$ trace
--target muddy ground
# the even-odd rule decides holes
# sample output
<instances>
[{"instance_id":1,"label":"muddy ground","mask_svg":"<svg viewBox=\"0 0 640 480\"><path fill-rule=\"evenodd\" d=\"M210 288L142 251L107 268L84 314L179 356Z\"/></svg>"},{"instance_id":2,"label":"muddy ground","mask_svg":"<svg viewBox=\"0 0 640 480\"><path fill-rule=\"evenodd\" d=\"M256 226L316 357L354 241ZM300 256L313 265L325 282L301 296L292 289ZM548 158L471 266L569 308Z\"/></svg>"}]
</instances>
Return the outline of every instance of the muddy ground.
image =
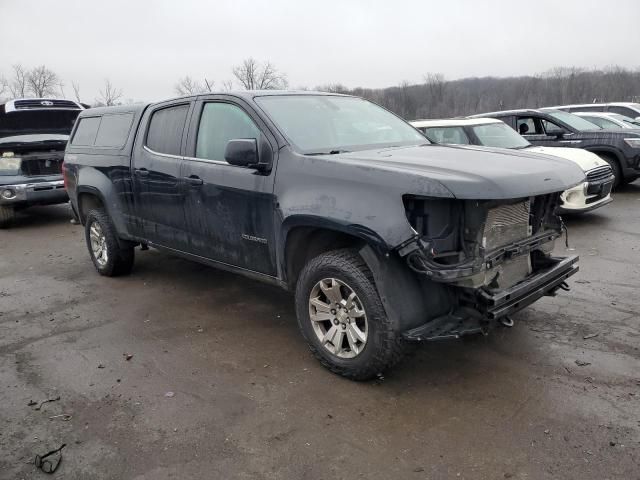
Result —
<instances>
[{"instance_id":1,"label":"muddy ground","mask_svg":"<svg viewBox=\"0 0 640 480\"><path fill-rule=\"evenodd\" d=\"M328 373L311 357L297 330L291 298L280 290L153 251L138 252L134 275L113 279L97 276L86 252L81 226L70 225L65 207L36 208L21 216L13 229L0 232L0 479L51 478L33 468L33 457L66 443L62 465L53 478L76 479L424 479L639 479L640 467L640 181L616 194L614 204L568 222L571 250L581 255L580 273L571 280L572 292L543 300L515 316L515 327L501 329L486 337L426 345L382 380L356 384ZM59 400L38 407L29 403L60 396ZM566 251L564 244L557 243L558 254Z\"/></svg>"}]
</instances>

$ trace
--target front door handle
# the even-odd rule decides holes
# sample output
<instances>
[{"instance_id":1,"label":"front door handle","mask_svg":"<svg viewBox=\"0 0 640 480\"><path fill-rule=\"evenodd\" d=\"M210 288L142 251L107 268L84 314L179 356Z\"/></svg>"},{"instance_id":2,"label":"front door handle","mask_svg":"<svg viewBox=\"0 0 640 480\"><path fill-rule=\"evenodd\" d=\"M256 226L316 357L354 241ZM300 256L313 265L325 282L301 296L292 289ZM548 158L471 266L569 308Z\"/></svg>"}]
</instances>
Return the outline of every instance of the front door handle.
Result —
<instances>
[{"instance_id":1,"label":"front door handle","mask_svg":"<svg viewBox=\"0 0 640 480\"><path fill-rule=\"evenodd\" d=\"M200 177L193 175L188 177L183 177L184 181L188 184L192 186L199 186L203 185L203 181Z\"/></svg>"},{"instance_id":2,"label":"front door handle","mask_svg":"<svg viewBox=\"0 0 640 480\"><path fill-rule=\"evenodd\" d=\"M135 169L135 173L136 175L141 177L145 177L149 175L149 170L145 168L141 168L139 169Z\"/></svg>"}]
</instances>

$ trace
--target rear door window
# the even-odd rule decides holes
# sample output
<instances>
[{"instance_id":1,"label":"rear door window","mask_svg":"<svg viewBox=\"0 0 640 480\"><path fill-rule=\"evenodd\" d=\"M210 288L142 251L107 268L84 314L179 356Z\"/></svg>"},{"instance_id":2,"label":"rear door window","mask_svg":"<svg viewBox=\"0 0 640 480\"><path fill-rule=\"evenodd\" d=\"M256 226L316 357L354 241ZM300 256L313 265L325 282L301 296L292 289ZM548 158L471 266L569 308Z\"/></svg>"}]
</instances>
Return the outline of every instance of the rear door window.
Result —
<instances>
[{"instance_id":1,"label":"rear door window","mask_svg":"<svg viewBox=\"0 0 640 480\"><path fill-rule=\"evenodd\" d=\"M101 118L99 117L84 117L79 119L78 126L74 134L71 144L81 146L93 146L96 138Z\"/></svg>"},{"instance_id":2,"label":"rear door window","mask_svg":"<svg viewBox=\"0 0 640 480\"><path fill-rule=\"evenodd\" d=\"M628 107L618 106L609 106L607 111L633 118L640 116L640 112L638 112L633 109Z\"/></svg>"},{"instance_id":3,"label":"rear door window","mask_svg":"<svg viewBox=\"0 0 640 480\"><path fill-rule=\"evenodd\" d=\"M126 113L122 114L107 115L103 116L101 121L95 141L95 146L104 147L122 147L126 142L133 118L133 113Z\"/></svg>"},{"instance_id":4,"label":"rear door window","mask_svg":"<svg viewBox=\"0 0 640 480\"><path fill-rule=\"evenodd\" d=\"M149 124L146 141L146 146L154 152L172 155L180 155L182 139L186 118L189 108L189 104L184 104L163 108L154 112L153 111Z\"/></svg>"}]
</instances>

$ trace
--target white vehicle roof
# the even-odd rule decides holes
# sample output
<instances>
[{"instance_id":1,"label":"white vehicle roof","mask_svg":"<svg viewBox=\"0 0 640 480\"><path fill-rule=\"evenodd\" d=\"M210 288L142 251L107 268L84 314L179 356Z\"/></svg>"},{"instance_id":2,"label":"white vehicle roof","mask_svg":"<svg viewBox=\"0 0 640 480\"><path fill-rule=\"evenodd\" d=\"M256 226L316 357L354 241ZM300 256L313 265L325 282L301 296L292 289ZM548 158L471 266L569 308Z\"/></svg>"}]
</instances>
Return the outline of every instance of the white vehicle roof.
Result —
<instances>
[{"instance_id":1,"label":"white vehicle roof","mask_svg":"<svg viewBox=\"0 0 640 480\"><path fill-rule=\"evenodd\" d=\"M472 119L464 118L458 119L431 119L415 120L408 122L412 125L417 128L439 127L460 126L471 126L488 124L499 123L503 123L502 120L489 118L476 118Z\"/></svg>"},{"instance_id":2,"label":"white vehicle roof","mask_svg":"<svg viewBox=\"0 0 640 480\"><path fill-rule=\"evenodd\" d=\"M552 109L573 108L577 108L599 106L624 106L633 108L638 109L640 104L635 102L598 102L600 103L577 104L570 104L551 107L545 107Z\"/></svg>"}]
</instances>

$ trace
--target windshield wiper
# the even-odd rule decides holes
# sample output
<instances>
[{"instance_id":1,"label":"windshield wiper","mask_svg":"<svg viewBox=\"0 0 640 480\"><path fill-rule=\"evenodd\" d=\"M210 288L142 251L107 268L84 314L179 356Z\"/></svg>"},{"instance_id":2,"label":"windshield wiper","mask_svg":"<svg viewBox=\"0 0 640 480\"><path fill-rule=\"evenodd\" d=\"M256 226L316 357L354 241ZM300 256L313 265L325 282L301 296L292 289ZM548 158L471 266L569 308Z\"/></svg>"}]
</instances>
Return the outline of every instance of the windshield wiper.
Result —
<instances>
[{"instance_id":1,"label":"windshield wiper","mask_svg":"<svg viewBox=\"0 0 640 480\"><path fill-rule=\"evenodd\" d=\"M304 155L312 156L325 155L333 155L343 153L349 153L349 151L348 150L334 149L336 150L332 150L324 152L317 152L305 153Z\"/></svg>"}]
</instances>

